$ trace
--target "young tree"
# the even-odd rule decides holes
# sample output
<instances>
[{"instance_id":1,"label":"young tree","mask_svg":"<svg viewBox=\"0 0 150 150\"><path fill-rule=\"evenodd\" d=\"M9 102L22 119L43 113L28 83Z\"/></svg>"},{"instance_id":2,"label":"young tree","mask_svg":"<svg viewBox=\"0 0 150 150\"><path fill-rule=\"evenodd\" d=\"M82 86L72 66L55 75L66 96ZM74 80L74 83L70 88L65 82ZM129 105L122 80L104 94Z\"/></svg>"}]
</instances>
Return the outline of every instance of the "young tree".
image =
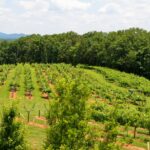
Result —
<instances>
[{"instance_id":1,"label":"young tree","mask_svg":"<svg viewBox=\"0 0 150 150\"><path fill-rule=\"evenodd\" d=\"M114 150L118 150L120 149L118 145L117 146L116 141L118 133L118 125L114 119L110 119L112 120L106 122L105 127L105 134L104 141L100 142L99 147L100 150L111 150L109 149Z\"/></svg>"},{"instance_id":2,"label":"young tree","mask_svg":"<svg viewBox=\"0 0 150 150\"><path fill-rule=\"evenodd\" d=\"M82 83L82 79L78 77L74 79L72 78L66 78L68 79L63 78L57 82L56 88L57 96L54 97L54 101L50 103L50 108L48 114L48 122L50 127L47 134L47 139L45 144L45 148L48 149L59 149L72 150L87 149L87 144L88 144L87 140L88 136L87 130L86 111L85 103L88 98L88 90L86 86Z\"/></svg>"},{"instance_id":3,"label":"young tree","mask_svg":"<svg viewBox=\"0 0 150 150\"><path fill-rule=\"evenodd\" d=\"M143 123L145 128L149 131L149 136L150 134L150 113L147 113L144 117L144 123Z\"/></svg>"},{"instance_id":4,"label":"young tree","mask_svg":"<svg viewBox=\"0 0 150 150\"><path fill-rule=\"evenodd\" d=\"M118 134L118 129L119 125L117 121L118 106L116 105L114 109L112 109L109 116L110 116L110 117L109 121L105 122L105 134L104 139L101 143L100 141L99 149L102 150L118 150L120 149L118 145L116 143L117 138Z\"/></svg>"},{"instance_id":5,"label":"young tree","mask_svg":"<svg viewBox=\"0 0 150 150\"><path fill-rule=\"evenodd\" d=\"M140 125L141 119L140 121L141 117L140 119L140 114L138 110L135 109L132 113L131 117L130 115L131 119L131 124L134 128L134 138L136 138L136 135L137 129Z\"/></svg>"},{"instance_id":6,"label":"young tree","mask_svg":"<svg viewBox=\"0 0 150 150\"><path fill-rule=\"evenodd\" d=\"M10 109L5 109L3 115L2 121L0 127L0 150L25 150L26 148L24 137L24 131L22 129L21 122L20 124L17 120L16 122L17 113L16 108L13 106L11 106Z\"/></svg>"}]
</instances>

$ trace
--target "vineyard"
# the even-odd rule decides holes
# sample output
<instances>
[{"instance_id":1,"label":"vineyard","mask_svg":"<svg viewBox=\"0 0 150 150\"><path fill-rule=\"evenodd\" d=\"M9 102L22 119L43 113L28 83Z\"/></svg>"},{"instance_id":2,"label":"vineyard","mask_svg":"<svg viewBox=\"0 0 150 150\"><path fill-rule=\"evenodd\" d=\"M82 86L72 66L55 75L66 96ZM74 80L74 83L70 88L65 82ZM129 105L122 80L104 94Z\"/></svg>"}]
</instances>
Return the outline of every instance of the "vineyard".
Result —
<instances>
[{"instance_id":1,"label":"vineyard","mask_svg":"<svg viewBox=\"0 0 150 150\"><path fill-rule=\"evenodd\" d=\"M101 67L94 67L83 65L78 65L75 67L68 64L19 64L15 65L0 65L0 111L4 105L8 105L13 102L16 102L19 109L19 116L18 120L24 123L27 131L26 136L27 142L31 149L36 150L42 149L43 143L46 137L46 131L48 127L46 116L49 104L54 100L55 95L59 96L61 90L58 83L61 79L72 80L82 77L82 82L86 83L90 95L86 102L88 117L88 125L93 135L93 140L95 143L95 149L98 149L97 144L105 139L107 139L120 146L122 150L143 150L147 149L147 146L150 141L150 82L148 79L130 74L107 68ZM78 107L80 107L74 102Z\"/></svg>"}]
</instances>

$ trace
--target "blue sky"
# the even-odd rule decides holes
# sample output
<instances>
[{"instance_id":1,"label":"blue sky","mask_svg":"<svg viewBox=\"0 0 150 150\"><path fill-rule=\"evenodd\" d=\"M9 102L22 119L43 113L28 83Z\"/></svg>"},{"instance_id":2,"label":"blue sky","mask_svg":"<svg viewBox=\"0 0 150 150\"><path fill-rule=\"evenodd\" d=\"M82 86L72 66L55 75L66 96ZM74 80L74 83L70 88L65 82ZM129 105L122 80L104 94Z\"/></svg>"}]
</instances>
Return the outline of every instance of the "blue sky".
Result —
<instances>
[{"instance_id":1,"label":"blue sky","mask_svg":"<svg viewBox=\"0 0 150 150\"><path fill-rule=\"evenodd\" d=\"M81 34L90 31L112 31L122 29L126 29L132 27L138 27L150 30L150 0L0 0L0 32L13 33L23 33L30 34L34 33L47 34L60 33L62 32L73 31L77 32Z\"/></svg>"}]
</instances>

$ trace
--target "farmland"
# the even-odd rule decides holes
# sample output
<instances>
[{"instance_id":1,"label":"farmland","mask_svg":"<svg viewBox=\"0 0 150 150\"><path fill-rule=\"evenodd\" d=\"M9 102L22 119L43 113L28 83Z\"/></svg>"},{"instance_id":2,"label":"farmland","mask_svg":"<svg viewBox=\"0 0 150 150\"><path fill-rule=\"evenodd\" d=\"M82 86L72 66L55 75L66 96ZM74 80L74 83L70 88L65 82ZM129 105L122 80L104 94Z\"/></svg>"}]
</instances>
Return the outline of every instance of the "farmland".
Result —
<instances>
[{"instance_id":1,"label":"farmland","mask_svg":"<svg viewBox=\"0 0 150 150\"><path fill-rule=\"evenodd\" d=\"M89 90L90 95L86 102L88 117L88 126L93 133L93 137L95 144L95 149L97 149L97 144L106 137L109 131L104 127L110 122L116 121L113 129L115 136L115 143L123 149L132 149L141 148L141 150L145 150L150 139L150 82L148 79L130 74L107 68L101 67L94 67L82 65L77 65L76 67L66 64L18 64L16 65L0 65L0 111L5 106L15 102L19 110L19 116L18 120L24 124L26 129L26 140L31 149L38 150L42 149L44 141L46 137L46 131L48 127L46 115L49 105L53 100L54 95L57 94L55 89L57 85L57 82L63 78L67 79L77 77L83 75L82 79L86 84Z\"/></svg>"}]
</instances>

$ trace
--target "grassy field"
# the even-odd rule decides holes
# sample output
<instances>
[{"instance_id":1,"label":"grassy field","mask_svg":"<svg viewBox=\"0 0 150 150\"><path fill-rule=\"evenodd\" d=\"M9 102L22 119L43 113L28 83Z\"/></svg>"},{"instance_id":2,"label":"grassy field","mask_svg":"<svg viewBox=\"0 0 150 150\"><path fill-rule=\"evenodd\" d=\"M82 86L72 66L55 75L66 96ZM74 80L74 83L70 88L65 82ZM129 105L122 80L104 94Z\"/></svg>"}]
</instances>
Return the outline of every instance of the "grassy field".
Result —
<instances>
[{"instance_id":1,"label":"grassy field","mask_svg":"<svg viewBox=\"0 0 150 150\"><path fill-rule=\"evenodd\" d=\"M21 77L19 81L20 82L20 86L18 91L16 93L16 97L12 98L10 97L9 86L9 85L14 74L15 67L11 67L13 68L9 71L7 79L4 85L0 87L0 105L1 109L0 110L2 110L3 105L6 106L12 103L12 101L16 101L15 102L18 106L19 111L22 119L23 119L25 123L25 127L27 132L26 137L29 146L33 145L32 146L33 149L38 149L36 150L42 149L42 144L44 139L46 135L46 126L45 128L46 121L39 120L37 117L39 114L39 109L41 112L41 116L45 116L46 111L45 110L45 105L48 105L49 102L46 100L41 98L39 88L36 81L37 80L36 78L35 71L32 67L31 69L32 73L32 78L34 86L34 88L33 95L31 99L27 98L24 94L25 93L24 84L24 76L23 69L24 69L23 65L20 65L22 69ZM30 114L30 122L34 122L35 124L31 124L27 122L27 112L28 110L31 111ZM43 125L43 127L40 127L36 126L36 123L39 124Z\"/></svg>"},{"instance_id":2,"label":"grassy field","mask_svg":"<svg viewBox=\"0 0 150 150\"><path fill-rule=\"evenodd\" d=\"M0 109L2 114L2 109L5 104L5 106L15 101L17 104L20 114L21 119L25 125L26 131L26 139L30 149L37 150L41 150L43 146L44 140L46 137L46 132L47 126L45 118L49 102L51 102L51 97L47 98L43 98L43 93L46 95L49 88L53 93L53 88L55 88L55 82L50 84L49 80L56 80L57 76L62 72L63 76L69 74L74 70L85 74L85 80L87 80L88 84L92 91L89 99L86 104L90 107L102 103L113 108L114 102L126 102L129 106L137 108L144 100L144 107L150 107L150 81L144 78L136 76L132 74L123 73L111 69L100 67L96 67L78 66L75 68L69 65L61 64L47 65L37 64L29 65L28 63L26 67L30 69L31 73L32 84L34 88L31 92L32 92L32 96L25 96L26 91L25 84L25 65L19 63L16 67L12 65L8 71L7 75L7 79L5 80L4 85L0 85ZM126 132L125 127L120 125L118 129L119 135L117 141L122 144L123 149L129 149L136 150L137 147L141 147L141 150L146 149L147 143L150 139L150 137L148 134L148 130L143 128L138 128L136 138L132 138L133 136L133 127L129 127L129 134L128 132L130 138L125 138ZM89 125L95 133L97 137L100 137L103 132L103 123L95 120L91 117L89 121ZM10 90L10 85L13 81L15 79L19 86L12 97ZM16 70L19 70L18 78L14 79ZM41 80L46 83L44 85L40 84ZM30 117L28 122L28 112L30 112ZM1 77L3 74L3 70L0 74ZM131 90L134 91L131 95ZM129 139L133 142L128 142ZM2 65L1 68L5 68ZM130 144L127 145L127 143L132 143Z\"/></svg>"}]
</instances>

